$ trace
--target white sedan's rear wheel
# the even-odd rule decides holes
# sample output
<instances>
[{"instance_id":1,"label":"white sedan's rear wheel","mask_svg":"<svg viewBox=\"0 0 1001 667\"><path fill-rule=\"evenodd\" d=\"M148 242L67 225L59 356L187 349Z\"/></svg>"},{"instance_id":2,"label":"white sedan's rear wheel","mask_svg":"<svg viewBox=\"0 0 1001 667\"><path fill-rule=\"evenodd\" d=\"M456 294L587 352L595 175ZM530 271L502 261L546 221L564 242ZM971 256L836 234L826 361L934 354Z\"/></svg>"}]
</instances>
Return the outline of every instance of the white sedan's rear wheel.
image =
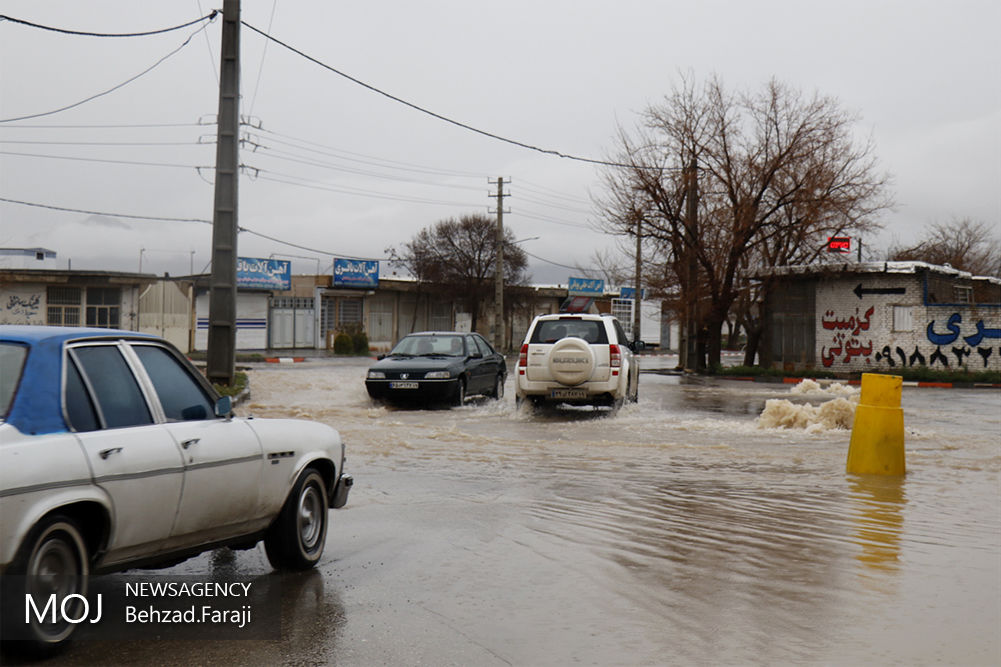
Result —
<instances>
[{"instance_id":1,"label":"white sedan's rear wheel","mask_svg":"<svg viewBox=\"0 0 1001 667\"><path fill-rule=\"evenodd\" d=\"M64 646L77 625L68 619L76 619L87 613L80 598L72 598L66 605L65 619L60 612L53 618L42 614L42 619L30 614L26 623L16 622L24 619L26 594L31 596L38 610L43 610L53 594L60 603L72 595L86 596L89 573L89 556L85 540L75 520L66 516L54 515L44 519L32 529L17 558L6 573L14 584L4 591L4 637L19 640L13 650L36 655L48 655Z\"/></svg>"}]
</instances>

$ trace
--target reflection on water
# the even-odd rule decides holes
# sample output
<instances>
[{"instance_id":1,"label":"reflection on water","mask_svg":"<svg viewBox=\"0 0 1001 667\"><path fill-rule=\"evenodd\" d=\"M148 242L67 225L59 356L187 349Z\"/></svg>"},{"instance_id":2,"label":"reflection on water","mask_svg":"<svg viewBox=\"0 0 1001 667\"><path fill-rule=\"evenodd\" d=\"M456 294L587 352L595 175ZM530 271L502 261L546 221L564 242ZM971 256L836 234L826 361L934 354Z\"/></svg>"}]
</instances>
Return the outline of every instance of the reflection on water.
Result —
<instances>
[{"instance_id":1,"label":"reflection on water","mask_svg":"<svg viewBox=\"0 0 1001 667\"><path fill-rule=\"evenodd\" d=\"M862 550L856 557L858 561L871 568L888 571L896 571L899 566L903 517L906 503L905 488L905 477L899 476L864 475L851 475L852 498L856 505L855 514L856 529L853 537Z\"/></svg>"}]
</instances>

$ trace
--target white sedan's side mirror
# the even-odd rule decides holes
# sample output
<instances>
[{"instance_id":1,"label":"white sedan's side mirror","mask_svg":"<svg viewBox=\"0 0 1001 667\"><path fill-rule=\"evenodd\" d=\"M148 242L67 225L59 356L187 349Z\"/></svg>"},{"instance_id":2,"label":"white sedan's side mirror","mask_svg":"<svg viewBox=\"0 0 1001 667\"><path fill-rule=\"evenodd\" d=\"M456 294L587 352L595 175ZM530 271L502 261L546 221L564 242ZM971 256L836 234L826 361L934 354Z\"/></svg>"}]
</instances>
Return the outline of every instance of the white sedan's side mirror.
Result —
<instances>
[{"instance_id":1,"label":"white sedan's side mirror","mask_svg":"<svg viewBox=\"0 0 1001 667\"><path fill-rule=\"evenodd\" d=\"M232 400L230 396L222 396L216 401L214 410L215 416L220 418L229 416L232 411Z\"/></svg>"}]
</instances>

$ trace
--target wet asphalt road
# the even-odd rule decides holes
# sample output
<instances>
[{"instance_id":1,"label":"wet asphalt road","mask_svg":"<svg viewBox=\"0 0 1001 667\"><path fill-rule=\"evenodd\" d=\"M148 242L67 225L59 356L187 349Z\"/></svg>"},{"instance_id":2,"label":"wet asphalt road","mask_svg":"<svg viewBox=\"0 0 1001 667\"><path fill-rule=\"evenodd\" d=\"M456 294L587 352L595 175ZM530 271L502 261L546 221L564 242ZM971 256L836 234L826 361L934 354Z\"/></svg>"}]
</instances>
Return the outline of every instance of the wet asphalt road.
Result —
<instances>
[{"instance_id":1,"label":"wet asphalt road","mask_svg":"<svg viewBox=\"0 0 1001 667\"><path fill-rule=\"evenodd\" d=\"M76 642L51 664L401 665L876 664L998 664L1001 660L1001 511L997 491L1001 477L1001 396L996 392L922 390L905 394L909 473L906 479L865 479L843 474L848 435L845 431L791 432L756 428L755 419L767 400L787 395L787 387L643 375L640 402L619 412L560 411L534 414L515 411L510 380L504 402L475 399L459 410L395 410L372 406L360 387L365 361L342 361L253 370L254 397L247 408L257 416L300 416L338 426L348 443L348 468L357 481L346 509L333 511L324 560L315 571L285 576L271 572L262 549L210 552L165 572L198 576L248 576L281 589L281 640Z\"/></svg>"}]
</instances>

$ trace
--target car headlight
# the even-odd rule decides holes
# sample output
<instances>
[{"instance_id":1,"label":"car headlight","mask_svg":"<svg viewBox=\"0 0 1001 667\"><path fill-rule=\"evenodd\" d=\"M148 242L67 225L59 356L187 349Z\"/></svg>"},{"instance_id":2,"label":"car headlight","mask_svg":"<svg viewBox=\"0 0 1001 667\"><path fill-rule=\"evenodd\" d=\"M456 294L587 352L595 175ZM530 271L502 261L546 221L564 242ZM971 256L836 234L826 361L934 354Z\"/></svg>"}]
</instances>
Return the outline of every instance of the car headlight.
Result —
<instances>
[{"instance_id":1,"label":"car headlight","mask_svg":"<svg viewBox=\"0 0 1001 667\"><path fill-rule=\"evenodd\" d=\"M385 379L385 373L381 371L377 371L369 370L367 376L368 379Z\"/></svg>"},{"instance_id":2,"label":"car headlight","mask_svg":"<svg viewBox=\"0 0 1001 667\"><path fill-rule=\"evenodd\" d=\"M425 376L426 379L446 379L450 378L450 371L433 371L432 372L428 372Z\"/></svg>"}]
</instances>

